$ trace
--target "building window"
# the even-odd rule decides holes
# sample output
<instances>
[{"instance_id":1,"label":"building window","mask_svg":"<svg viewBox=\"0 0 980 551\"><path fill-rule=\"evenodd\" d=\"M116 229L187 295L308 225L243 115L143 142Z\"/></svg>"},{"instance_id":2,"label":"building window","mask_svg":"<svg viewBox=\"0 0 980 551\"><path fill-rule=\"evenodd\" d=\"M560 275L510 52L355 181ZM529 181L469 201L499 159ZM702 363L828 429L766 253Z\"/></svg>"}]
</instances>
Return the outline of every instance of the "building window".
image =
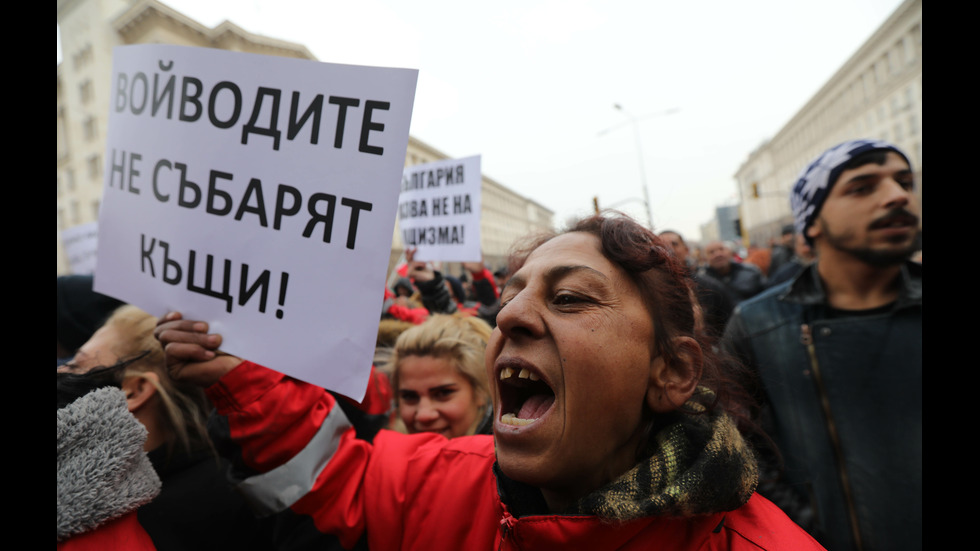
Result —
<instances>
[{"instance_id":1,"label":"building window","mask_svg":"<svg viewBox=\"0 0 980 551\"><path fill-rule=\"evenodd\" d=\"M894 138L894 142L901 142L903 138L902 131L901 123L897 121L893 128Z\"/></svg>"},{"instance_id":2,"label":"building window","mask_svg":"<svg viewBox=\"0 0 980 551\"><path fill-rule=\"evenodd\" d=\"M87 141L91 141L97 138L97 126L95 122L95 118L91 116L88 116L83 123L83 136Z\"/></svg>"},{"instance_id":3,"label":"building window","mask_svg":"<svg viewBox=\"0 0 980 551\"><path fill-rule=\"evenodd\" d=\"M62 207L57 209L58 225L58 229L61 230L65 229L67 226L67 222L65 218L65 211Z\"/></svg>"},{"instance_id":4,"label":"building window","mask_svg":"<svg viewBox=\"0 0 980 551\"><path fill-rule=\"evenodd\" d=\"M919 132L918 121L916 116L917 115L913 114L909 116L909 129L910 135L914 137L918 136Z\"/></svg>"},{"instance_id":5,"label":"building window","mask_svg":"<svg viewBox=\"0 0 980 551\"><path fill-rule=\"evenodd\" d=\"M93 53L91 44L88 44L81 49L73 56L74 68L77 69L91 62Z\"/></svg>"},{"instance_id":6,"label":"building window","mask_svg":"<svg viewBox=\"0 0 980 551\"><path fill-rule=\"evenodd\" d=\"M76 189L75 182L75 175L73 169L70 168L66 170L65 176L66 190L68 192L72 192Z\"/></svg>"},{"instance_id":7,"label":"building window","mask_svg":"<svg viewBox=\"0 0 980 551\"><path fill-rule=\"evenodd\" d=\"M93 88L92 83L90 79L87 79L79 85L80 97L82 104L88 104L93 98Z\"/></svg>"},{"instance_id":8,"label":"building window","mask_svg":"<svg viewBox=\"0 0 980 551\"><path fill-rule=\"evenodd\" d=\"M882 57L874 66L876 82L879 84L885 83L887 79L886 66L887 61Z\"/></svg>"},{"instance_id":9,"label":"building window","mask_svg":"<svg viewBox=\"0 0 980 551\"><path fill-rule=\"evenodd\" d=\"M906 64L910 64L914 63L916 58L915 49L912 38L909 36L907 36L902 39L901 44L902 49L904 53L904 60Z\"/></svg>"},{"instance_id":10,"label":"building window","mask_svg":"<svg viewBox=\"0 0 980 551\"><path fill-rule=\"evenodd\" d=\"M94 221L99 219L100 200L97 199L92 202L92 213Z\"/></svg>"},{"instance_id":11,"label":"building window","mask_svg":"<svg viewBox=\"0 0 980 551\"><path fill-rule=\"evenodd\" d=\"M890 49L887 54L887 61L888 65L889 73L893 75L899 72L901 68L901 64L898 58L898 44L896 46Z\"/></svg>"},{"instance_id":12,"label":"building window","mask_svg":"<svg viewBox=\"0 0 980 551\"><path fill-rule=\"evenodd\" d=\"M98 154L93 154L88 158L87 162L88 174L90 178L95 179L101 177L101 166Z\"/></svg>"},{"instance_id":13,"label":"building window","mask_svg":"<svg viewBox=\"0 0 980 551\"><path fill-rule=\"evenodd\" d=\"M79 204L77 200L72 200L69 205L70 209L70 214L71 222L74 226L80 223L80 219Z\"/></svg>"}]
</instances>

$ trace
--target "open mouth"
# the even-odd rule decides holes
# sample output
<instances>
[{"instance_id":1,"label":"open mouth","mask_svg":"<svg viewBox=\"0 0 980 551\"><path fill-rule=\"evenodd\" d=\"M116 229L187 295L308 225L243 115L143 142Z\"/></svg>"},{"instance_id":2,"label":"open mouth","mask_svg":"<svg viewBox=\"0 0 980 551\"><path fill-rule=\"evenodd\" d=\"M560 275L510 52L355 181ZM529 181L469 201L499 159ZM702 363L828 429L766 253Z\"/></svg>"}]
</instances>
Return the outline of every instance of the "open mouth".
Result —
<instances>
[{"instance_id":1,"label":"open mouth","mask_svg":"<svg viewBox=\"0 0 980 551\"><path fill-rule=\"evenodd\" d=\"M524 367L503 367L499 373L499 386L501 401L501 408L500 423L516 426L525 426L533 423L544 415L553 406L555 399L555 395L553 391L538 375Z\"/></svg>"}]
</instances>

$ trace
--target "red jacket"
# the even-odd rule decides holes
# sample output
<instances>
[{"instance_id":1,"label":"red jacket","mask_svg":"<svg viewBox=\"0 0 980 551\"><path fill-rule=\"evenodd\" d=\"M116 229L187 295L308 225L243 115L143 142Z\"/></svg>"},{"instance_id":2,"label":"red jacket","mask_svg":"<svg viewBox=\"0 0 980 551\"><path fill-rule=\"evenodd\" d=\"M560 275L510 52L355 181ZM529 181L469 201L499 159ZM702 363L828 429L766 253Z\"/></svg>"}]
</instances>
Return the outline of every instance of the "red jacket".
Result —
<instances>
[{"instance_id":1,"label":"red jacket","mask_svg":"<svg viewBox=\"0 0 980 551\"><path fill-rule=\"evenodd\" d=\"M219 413L228 420L229 437L241 448L240 466L245 472L266 473L247 478L240 485L253 499L260 512L273 513L288 508L296 515L308 515L321 533L334 535L344 548L350 549L365 535L371 551L403 549L431 550L490 549L649 549L653 546L674 551L730 549L823 549L768 500L756 494L736 511L694 518L649 517L616 525L592 516L549 515L513 517L501 499L492 469L495 459L493 437L484 434L448 440L436 434L405 435L382 429L371 443L357 438L331 394L319 388L245 361L207 390Z\"/></svg>"},{"instance_id":2,"label":"red jacket","mask_svg":"<svg viewBox=\"0 0 980 551\"><path fill-rule=\"evenodd\" d=\"M138 520L136 510L109 522L92 530L74 536L57 544L58 551L93 551L116 550L139 551L156 551L153 541Z\"/></svg>"}]
</instances>

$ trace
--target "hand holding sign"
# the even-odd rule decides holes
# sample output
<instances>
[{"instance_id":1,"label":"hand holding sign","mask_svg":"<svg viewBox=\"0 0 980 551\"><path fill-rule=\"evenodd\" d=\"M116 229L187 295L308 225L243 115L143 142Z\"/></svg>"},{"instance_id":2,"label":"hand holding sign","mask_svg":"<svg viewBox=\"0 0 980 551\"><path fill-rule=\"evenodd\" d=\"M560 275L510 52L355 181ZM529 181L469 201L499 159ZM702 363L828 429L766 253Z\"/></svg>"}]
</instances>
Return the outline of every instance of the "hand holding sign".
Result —
<instances>
[{"instance_id":1,"label":"hand holding sign","mask_svg":"<svg viewBox=\"0 0 980 551\"><path fill-rule=\"evenodd\" d=\"M417 249L413 247L405 250L407 269L407 276L413 280L420 283L430 281L435 278L435 273L429 262L418 261L414 260Z\"/></svg>"},{"instance_id":2,"label":"hand holding sign","mask_svg":"<svg viewBox=\"0 0 980 551\"><path fill-rule=\"evenodd\" d=\"M241 363L242 359L220 352L218 348L222 341L221 335L208 333L208 323L199 321L184 320L179 312L171 312L160 318L153 334L164 348L168 371L175 380L192 383L204 387L210 386Z\"/></svg>"}]
</instances>

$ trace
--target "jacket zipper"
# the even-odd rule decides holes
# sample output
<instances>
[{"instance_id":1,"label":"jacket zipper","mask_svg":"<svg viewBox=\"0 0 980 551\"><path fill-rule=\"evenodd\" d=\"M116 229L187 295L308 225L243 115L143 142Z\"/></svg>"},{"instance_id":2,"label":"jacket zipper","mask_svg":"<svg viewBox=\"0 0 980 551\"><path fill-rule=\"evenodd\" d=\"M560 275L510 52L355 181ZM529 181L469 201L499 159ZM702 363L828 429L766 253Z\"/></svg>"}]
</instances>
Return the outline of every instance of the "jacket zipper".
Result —
<instances>
[{"instance_id":1,"label":"jacket zipper","mask_svg":"<svg viewBox=\"0 0 980 551\"><path fill-rule=\"evenodd\" d=\"M801 324L801 343L805 344L826 423L828 433L833 449L850 522L852 534L858 551L863 551L863 545L857 518L856 507L853 499L851 485L847 471L838 432L831 410L829 400L818 363L810 326L806 324Z\"/></svg>"}]
</instances>

